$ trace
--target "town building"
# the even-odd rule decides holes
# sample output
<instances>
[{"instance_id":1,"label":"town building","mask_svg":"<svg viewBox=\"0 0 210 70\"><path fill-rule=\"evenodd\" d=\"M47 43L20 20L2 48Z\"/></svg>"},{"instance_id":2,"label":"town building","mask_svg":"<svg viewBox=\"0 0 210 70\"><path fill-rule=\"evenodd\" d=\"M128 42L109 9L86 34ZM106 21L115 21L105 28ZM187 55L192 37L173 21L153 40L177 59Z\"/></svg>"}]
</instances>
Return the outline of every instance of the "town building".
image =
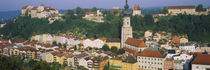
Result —
<instances>
[{"instance_id":1,"label":"town building","mask_svg":"<svg viewBox=\"0 0 210 70\"><path fill-rule=\"evenodd\" d=\"M84 52L83 53L76 55L75 54L72 58L72 67L83 66L87 66L87 61L84 59L90 55Z\"/></svg>"},{"instance_id":2,"label":"town building","mask_svg":"<svg viewBox=\"0 0 210 70\"><path fill-rule=\"evenodd\" d=\"M170 6L166 7L168 8L168 13L172 15L183 14L195 14L196 13L195 6Z\"/></svg>"},{"instance_id":3,"label":"town building","mask_svg":"<svg viewBox=\"0 0 210 70\"><path fill-rule=\"evenodd\" d=\"M21 12L22 15L29 15L33 18L50 18L48 19L50 23L52 23L56 20L57 20L61 19L60 15L61 17L61 14L59 14L59 11L49 6L50 7L46 7L42 4L39 6L23 6Z\"/></svg>"},{"instance_id":4,"label":"town building","mask_svg":"<svg viewBox=\"0 0 210 70\"><path fill-rule=\"evenodd\" d=\"M190 60L191 60L193 56L186 53L181 54L175 55L173 56L175 68L177 70L181 70L186 69L184 70L189 70L189 66Z\"/></svg>"},{"instance_id":5,"label":"town building","mask_svg":"<svg viewBox=\"0 0 210 70\"><path fill-rule=\"evenodd\" d=\"M103 17L104 19L102 12L100 12L100 10L95 11L97 12L86 12L84 17L82 18L84 19L96 22L104 22Z\"/></svg>"},{"instance_id":6,"label":"town building","mask_svg":"<svg viewBox=\"0 0 210 70\"><path fill-rule=\"evenodd\" d=\"M171 59L167 58L164 62L164 69L162 70L175 70L174 63L173 59Z\"/></svg>"},{"instance_id":7,"label":"town building","mask_svg":"<svg viewBox=\"0 0 210 70\"><path fill-rule=\"evenodd\" d=\"M142 52L145 48L146 50L147 46L144 42L144 41L137 39L132 38L128 38L125 43L125 46L123 48L126 52L126 53L130 54L129 53L135 54L135 52ZM130 51L131 50L133 51Z\"/></svg>"},{"instance_id":8,"label":"town building","mask_svg":"<svg viewBox=\"0 0 210 70\"><path fill-rule=\"evenodd\" d=\"M141 54L137 56L138 67L141 69L146 70L161 70L162 69L163 70L164 68L164 60L165 62L166 53L164 51L160 50L144 50L144 51L140 53Z\"/></svg>"},{"instance_id":9,"label":"town building","mask_svg":"<svg viewBox=\"0 0 210 70\"><path fill-rule=\"evenodd\" d=\"M176 44L180 44L180 38L182 37L178 36L173 36L172 38L172 42Z\"/></svg>"},{"instance_id":10,"label":"town building","mask_svg":"<svg viewBox=\"0 0 210 70\"><path fill-rule=\"evenodd\" d=\"M210 60L210 55L208 54L201 54L197 55L192 61L191 63L192 67L191 65L191 70L210 70L210 62L209 58Z\"/></svg>"},{"instance_id":11,"label":"town building","mask_svg":"<svg viewBox=\"0 0 210 70\"><path fill-rule=\"evenodd\" d=\"M120 39L116 38L109 38L107 39L105 44L107 44L111 50L112 47L117 47L115 48L120 49Z\"/></svg>"},{"instance_id":12,"label":"town building","mask_svg":"<svg viewBox=\"0 0 210 70\"><path fill-rule=\"evenodd\" d=\"M196 52L196 48L195 44L185 43L187 44L180 44L179 48L180 50L184 50L190 52Z\"/></svg>"},{"instance_id":13,"label":"town building","mask_svg":"<svg viewBox=\"0 0 210 70\"><path fill-rule=\"evenodd\" d=\"M133 16L138 15L140 16L141 15L141 11L139 5L137 5L135 4L133 11L133 15L132 13Z\"/></svg>"},{"instance_id":14,"label":"town building","mask_svg":"<svg viewBox=\"0 0 210 70\"><path fill-rule=\"evenodd\" d=\"M138 67L138 63L135 58L129 55L127 56L121 57L117 57L109 59L109 63L110 65L119 66L118 70L138 70L139 68Z\"/></svg>"},{"instance_id":15,"label":"town building","mask_svg":"<svg viewBox=\"0 0 210 70\"><path fill-rule=\"evenodd\" d=\"M131 39L133 37L132 30L132 28L130 24L130 19L129 14L130 16L129 5L127 4L127 0L126 3L124 12L123 23L123 24L121 32L121 47L122 49L125 45L126 40L130 37Z\"/></svg>"},{"instance_id":16,"label":"town building","mask_svg":"<svg viewBox=\"0 0 210 70\"><path fill-rule=\"evenodd\" d=\"M102 48L103 46L106 42L106 38L102 37L97 39L92 38L86 39L83 41L83 44L84 48L90 47L95 48Z\"/></svg>"},{"instance_id":17,"label":"town building","mask_svg":"<svg viewBox=\"0 0 210 70\"><path fill-rule=\"evenodd\" d=\"M151 30L147 30L146 32L145 30L144 36L146 40L152 39L153 35L153 31Z\"/></svg>"}]
</instances>

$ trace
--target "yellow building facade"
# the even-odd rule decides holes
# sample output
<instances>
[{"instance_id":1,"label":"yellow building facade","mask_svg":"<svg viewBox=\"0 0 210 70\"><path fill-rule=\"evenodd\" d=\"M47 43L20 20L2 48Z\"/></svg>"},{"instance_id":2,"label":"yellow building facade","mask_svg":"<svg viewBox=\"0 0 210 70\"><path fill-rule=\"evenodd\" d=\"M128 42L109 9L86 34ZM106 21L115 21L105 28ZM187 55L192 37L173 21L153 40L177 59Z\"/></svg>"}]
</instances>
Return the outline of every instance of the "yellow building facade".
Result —
<instances>
[{"instance_id":1,"label":"yellow building facade","mask_svg":"<svg viewBox=\"0 0 210 70\"><path fill-rule=\"evenodd\" d=\"M117 49L120 49L121 43L120 45L121 41L121 40L117 38L109 38L108 40L107 38L105 45L106 43L109 47L109 48L113 47L117 47Z\"/></svg>"},{"instance_id":2,"label":"yellow building facade","mask_svg":"<svg viewBox=\"0 0 210 70\"><path fill-rule=\"evenodd\" d=\"M188 41L188 39L186 38L181 38L180 41L180 43L187 43Z\"/></svg>"},{"instance_id":3,"label":"yellow building facade","mask_svg":"<svg viewBox=\"0 0 210 70\"><path fill-rule=\"evenodd\" d=\"M109 59L109 61L110 65L119 66L122 68L119 70L139 70L138 67L138 63L136 61L135 63L123 62L122 60L114 59Z\"/></svg>"}]
</instances>

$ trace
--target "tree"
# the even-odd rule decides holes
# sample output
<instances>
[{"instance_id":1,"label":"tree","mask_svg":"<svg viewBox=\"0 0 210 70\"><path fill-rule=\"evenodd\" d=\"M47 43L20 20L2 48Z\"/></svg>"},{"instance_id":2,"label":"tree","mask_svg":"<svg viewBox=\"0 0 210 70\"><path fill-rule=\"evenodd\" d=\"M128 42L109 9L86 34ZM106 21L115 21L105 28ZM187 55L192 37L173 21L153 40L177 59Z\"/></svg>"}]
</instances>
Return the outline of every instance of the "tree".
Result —
<instances>
[{"instance_id":1,"label":"tree","mask_svg":"<svg viewBox=\"0 0 210 70\"><path fill-rule=\"evenodd\" d=\"M92 12L96 12L98 9L95 7L93 7L92 10Z\"/></svg>"},{"instance_id":2,"label":"tree","mask_svg":"<svg viewBox=\"0 0 210 70\"><path fill-rule=\"evenodd\" d=\"M67 43L63 44L63 47L66 48L67 47Z\"/></svg>"},{"instance_id":3,"label":"tree","mask_svg":"<svg viewBox=\"0 0 210 70\"><path fill-rule=\"evenodd\" d=\"M91 11L87 8L85 8L84 11L84 13Z\"/></svg>"},{"instance_id":4,"label":"tree","mask_svg":"<svg viewBox=\"0 0 210 70\"><path fill-rule=\"evenodd\" d=\"M55 42L54 40L52 44L57 46L56 40Z\"/></svg>"},{"instance_id":5,"label":"tree","mask_svg":"<svg viewBox=\"0 0 210 70\"><path fill-rule=\"evenodd\" d=\"M82 13L82 9L79 7L77 7L76 10L76 14L81 14Z\"/></svg>"},{"instance_id":6,"label":"tree","mask_svg":"<svg viewBox=\"0 0 210 70\"><path fill-rule=\"evenodd\" d=\"M119 70L121 67L120 66L110 65L107 64L105 65L103 70Z\"/></svg>"},{"instance_id":7,"label":"tree","mask_svg":"<svg viewBox=\"0 0 210 70\"><path fill-rule=\"evenodd\" d=\"M117 54L121 54L125 53L125 50L121 48L120 48L117 53Z\"/></svg>"},{"instance_id":8,"label":"tree","mask_svg":"<svg viewBox=\"0 0 210 70\"><path fill-rule=\"evenodd\" d=\"M49 70L50 69L50 65L45 61L40 61L38 62L33 66L32 70Z\"/></svg>"},{"instance_id":9,"label":"tree","mask_svg":"<svg viewBox=\"0 0 210 70\"><path fill-rule=\"evenodd\" d=\"M166 7L164 7L161 12L163 14L167 14L168 12L168 8Z\"/></svg>"},{"instance_id":10,"label":"tree","mask_svg":"<svg viewBox=\"0 0 210 70\"><path fill-rule=\"evenodd\" d=\"M117 47L111 47L111 52L117 53L118 49L117 51Z\"/></svg>"},{"instance_id":11,"label":"tree","mask_svg":"<svg viewBox=\"0 0 210 70\"><path fill-rule=\"evenodd\" d=\"M58 43L58 46L61 47L63 45L60 43Z\"/></svg>"},{"instance_id":12,"label":"tree","mask_svg":"<svg viewBox=\"0 0 210 70\"><path fill-rule=\"evenodd\" d=\"M74 50L77 50L77 46L74 46Z\"/></svg>"},{"instance_id":13,"label":"tree","mask_svg":"<svg viewBox=\"0 0 210 70\"><path fill-rule=\"evenodd\" d=\"M196 11L204 11L203 5L201 4L200 4L196 7Z\"/></svg>"},{"instance_id":14,"label":"tree","mask_svg":"<svg viewBox=\"0 0 210 70\"><path fill-rule=\"evenodd\" d=\"M102 50L107 51L109 51L110 50L108 45L106 43L104 46L103 44Z\"/></svg>"}]
</instances>

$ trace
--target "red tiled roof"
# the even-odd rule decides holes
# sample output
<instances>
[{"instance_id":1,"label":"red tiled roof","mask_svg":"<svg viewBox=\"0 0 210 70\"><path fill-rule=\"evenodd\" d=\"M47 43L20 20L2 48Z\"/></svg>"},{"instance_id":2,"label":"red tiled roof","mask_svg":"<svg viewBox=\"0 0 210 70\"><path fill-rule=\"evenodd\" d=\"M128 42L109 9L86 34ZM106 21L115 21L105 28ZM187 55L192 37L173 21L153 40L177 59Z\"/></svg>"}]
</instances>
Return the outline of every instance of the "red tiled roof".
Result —
<instances>
[{"instance_id":1,"label":"red tiled roof","mask_svg":"<svg viewBox=\"0 0 210 70\"><path fill-rule=\"evenodd\" d=\"M64 55L63 53L59 52L55 52L51 53L53 56L57 56L60 57Z\"/></svg>"},{"instance_id":2,"label":"red tiled roof","mask_svg":"<svg viewBox=\"0 0 210 70\"><path fill-rule=\"evenodd\" d=\"M152 30L147 30L150 32L152 32Z\"/></svg>"},{"instance_id":3,"label":"red tiled roof","mask_svg":"<svg viewBox=\"0 0 210 70\"><path fill-rule=\"evenodd\" d=\"M172 42L179 44L180 42L180 37L178 36L173 36L172 38Z\"/></svg>"},{"instance_id":4,"label":"red tiled roof","mask_svg":"<svg viewBox=\"0 0 210 70\"><path fill-rule=\"evenodd\" d=\"M113 12L122 13L122 10L112 10L110 11L113 15L115 13Z\"/></svg>"},{"instance_id":5,"label":"red tiled roof","mask_svg":"<svg viewBox=\"0 0 210 70\"><path fill-rule=\"evenodd\" d=\"M93 41L96 39L92 38L88 38Z\"/></svg>"},{"instance_id":6,"label":"red tiled roof","mask_svg":"<svg viewBox=\"0 0 210 70\"><path fill-rule=\"evenodd\" d=\"M164 58L166 56L162 55L164 54L160 52L162 51L156 50L143 50L145 51L141 52L139 56L150 57L160 58Z\"/></svg>"},{"instance_id":7,"label":"red tiled roof","mask_svg":"<svg viewBox=\"0 0 210 70\"><path fill-rule=\"evenodd\" d=\"M86 12L85 14L87 15L92 14L96 14L96 12Z\"/></svg>"},{"instance_id":8,"label":"red tiled roof","mask_svg":"<svg viewBox=\"0 0 210 70\"><path fill-rule=\"evenodd\" d=\"M36 49L32 47L21 47L16 49L20 50L18 51L36 51Z\"/></svg>"},{"instance_id":9,"label":"red tiled roof","mask_svg":"<svg viewBox=\"0 0 210 70\"><path fill-rule=\"evenodd\" d=\"M133 46L141 48L146 47L147 47L145 43L144 42L144 41L137 39L132 38L128 38L125 43Z\"/></svg>"},{"instance_id":10,"label":"red tiled roof","mask_svg":"<svg viewBox=\"0 0 210 70\"><path fill-rule=\"evenodd\" d=\"M158 34L163 34L163 32L158 32Z\"/></svg>"},{"instance_id":11,"label":"red tiled roof","mask_svg":"<svg viewBox=\"0 0 210 70\"><path fill-rule=\"evenodd\" d=\"M210 55L208 54L198 54L192 62L192 64L199 64L210 65Z\"/></svg>"},{"instance_id":12,"label":"red tiled roof","mask_svg":"<svg viewBox=\"0 0 210 70\"><path fill-rule=\"evenodd\" d=\"M99 38L100 40L104 41L108 40L104 37Z\"/></svg>"},{"instance_id":13,"label":"red tiled roof","mask_svg":"<svg viewBox=\"0 0 210 70\"><path fill-rule=\"evenodd\" d=\"M140 10L140 7L139 6L135 4L133 11L134 10Z\"/></svg>"},{"instance_id":14,"label":"red tiled roof","mask_svg":"<svg viewBox=\"0 0 210 70\"><path fill-rule=\"evenodd\" d=\"M65 48L55 48L55 50L65 50Z\"/></svg>"},{"instance_id":15,"label":"red tiled roof","mask_svg":"<svg viewBox=\"0 0 210 70\"><path fill-rule=\"evenodd\" d=\"M37 10L38 7L34 7L30 10Z\"/></svg>"},{"instance_id":16,"label":"red tiled roof","mask_svg":"<svg viewBox=\"0 0 210 70\"><path fill-rule=\"evenodd\" d=\"M195 6L169 6L166 8L171 9L195 9Z\"/></svg>"},{"instance_id":17,"label":"red tiled roof","mask_svg":"<svg viewBox=\"0 0 210 70\"><path fill-rule=\"evenodd\" d=\"M123 48L126 52L133 53L137 53L137 51L127 48L128 47L123 47Z\"/></svg>"}]
</instances>

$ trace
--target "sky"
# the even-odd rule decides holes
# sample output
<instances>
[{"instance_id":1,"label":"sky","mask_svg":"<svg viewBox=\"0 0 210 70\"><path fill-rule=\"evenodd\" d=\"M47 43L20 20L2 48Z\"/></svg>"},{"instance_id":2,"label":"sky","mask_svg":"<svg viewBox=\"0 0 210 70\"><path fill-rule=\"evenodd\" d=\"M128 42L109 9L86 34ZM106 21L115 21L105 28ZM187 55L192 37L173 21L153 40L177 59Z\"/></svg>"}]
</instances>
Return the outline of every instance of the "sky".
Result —
<instances>
[{"instance_id":1,"label":"sky","mask_svg":"<svg viewBox=\"0 0 210 70\"><path fill-rule=\"evenodd\" d=\"M125 0L0 0L0 11L5 11L20 10L22 6L30 5L35 6L39 6L40 4L44 4L46 6L50 6L57 9L73 9L79 6L82 8L91 8L95 6L98 8L110 9L114 6L119 6L117 7L123 8L124 4L125 4ZM159 7L170 6L187 5L194 5L203 4L205 8L206 7L210 7L210 0L128 0L128 5L129 3L130 8L133 8L135 4L139 5L141 9L142 8L148 8Z\"/></svg>"}]
</instances>

